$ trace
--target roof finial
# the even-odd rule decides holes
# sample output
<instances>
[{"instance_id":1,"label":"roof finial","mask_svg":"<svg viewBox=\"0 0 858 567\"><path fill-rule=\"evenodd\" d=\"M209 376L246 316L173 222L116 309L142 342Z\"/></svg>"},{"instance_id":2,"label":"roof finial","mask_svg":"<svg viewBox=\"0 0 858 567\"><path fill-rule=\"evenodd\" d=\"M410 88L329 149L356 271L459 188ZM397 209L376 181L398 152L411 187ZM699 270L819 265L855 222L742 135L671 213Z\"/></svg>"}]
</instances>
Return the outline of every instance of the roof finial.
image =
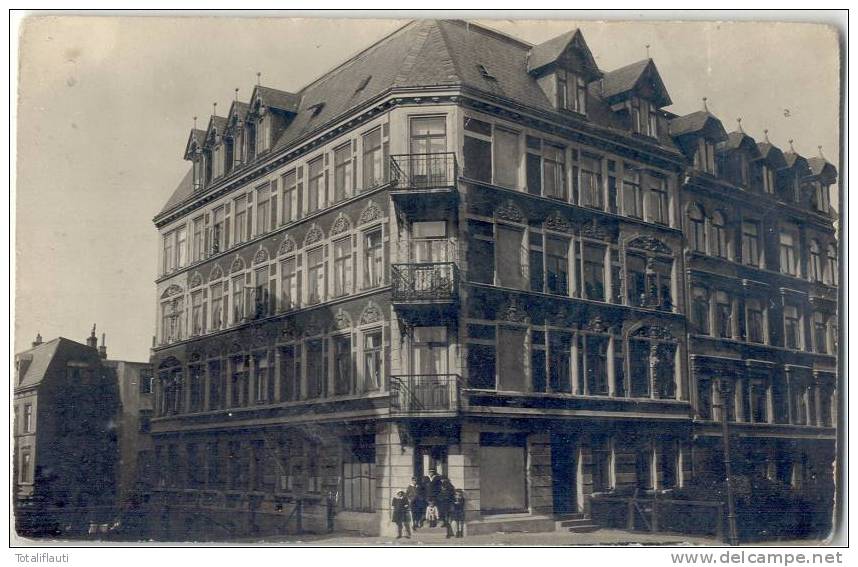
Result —
<instances>
[{"instance_id":1,"label":"roof finial","mask_svg":"<svg viewBox=\"0 0 858 567\"><path fill-rule=\"evenodd\" d=\"M197 116L193 116L193 126L195 130L197 127Z\"/></svg>"},{"instance_id":2,"label":"roof finial","mask_svg":"<svg viewBox=\"0 0 858 567\"><path fill-rule=\"evenodd\" d=\"M770 143L768 135L768 129L764 129L764 138L766 143Z\"/></svg>"},{"instance_id":3,"label":"roof finial","mask_svg":"<svg viewBox=\"0 0 858 567\"><path fill-rule=\"evenodd\" d=\"M709 111L707 104L708 97L704 97L702 98L703 106L703 110L707 112Z\"/></svg>"},{"instance_id":4,"label":"roof finial","mask_svg":"<svg viewBox=\"0 0 858 567\"><path fill-rule=\"evenodd\" d=\"M235 88L234 90L235 94L235 101L238 101L238 98L239 88Z\"/></svg>"},{"instance_id":5,"label":"roof finial","mask_svg":"<svg viewBox=\"0 0 858 567\"><path fill-rule=\"evenodd\" d=\"M648 60L650 57L650 44L647 44L645 45L647 58Z\"/></svg>"},{"instance_id":6,"label":"roof finial","mask_svg":"<svg viewBox=\"0 0 858 567\"><path fill-rule=\"evenodd\" d=\"M91 333L91 337L95 337L96 335L96 324L94 323L92 327Z\"/></svg>"},{"instance_id":7,"label":"roof finial","mask_svg":"<svg viewBox=\"0 0 858 567\"><path fill-rule=\"evenodd\" d=\"M261 72L258 72L256 73L257 77L257 84L260 85L261 85Z\"/></svg>"},{"instance_id":8,"label":"roof finial","mask_svg":"<svg viewBox=\"0 0 858 567\"><path fill-rule=\"evenodd\" d=\"M740 117L737 118L738 128L739 132L744 133L744 131L742 127L742 118Z\"/></svg>"},{"instance_id":9,"label":"roof finial","mask_svg":"<svg viewBox=\"0 0 858 567\"><path fill-rule=\"evenodd\" d=\"M793 144L794 140L793 139L789 139L790 151L793 153L795 153L795 150Z\"/></svg>"},{"instance_id":10,"label":"roof finial","mask_svg":"<svg viewBox=\"0 0 858 567\"><path fill-rule=\"evenodd\" d=\"M213 116L217 116L217 102L213 102Z\"/></svg>"},{"instance_id":11,"label":"roof finial","mask_svg":"<svg viewBox=\"0 0 858 567\"><path fill-rule=\"evenodd\" d=\"M818 146L819 157L823 159L825 159L825 157L823 153L823 146L821 145Z\"/></svg>"}]
</instances>

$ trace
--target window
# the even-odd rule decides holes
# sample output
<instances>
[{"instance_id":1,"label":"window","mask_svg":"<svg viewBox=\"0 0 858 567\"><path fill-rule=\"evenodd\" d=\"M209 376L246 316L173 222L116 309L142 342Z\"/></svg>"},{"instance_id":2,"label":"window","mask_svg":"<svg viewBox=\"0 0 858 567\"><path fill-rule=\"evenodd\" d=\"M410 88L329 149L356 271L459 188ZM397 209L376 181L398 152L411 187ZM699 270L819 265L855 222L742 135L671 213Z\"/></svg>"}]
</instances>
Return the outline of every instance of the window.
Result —
<instances>
[{"instance_id":1,"label":"window","mask_svg":"<svg viewBox=\"0 0 858 567\"><path fill-rule=\"evenodd\" d=\"M270 311L271 296L269 292L269 269L266 265L258 268L254 272L253 305L253 314L255 318L265 317L269 315Z\"/></svg>"},{"instance_id":2,"label":"window","mask_svg":"<svg viewBox=\"0 0 858 567\"><path fill-rule=\"evenodd\" d=\"M467 117L464 120L464 176L491 184L492 178L492 129L491 124Z\"/></svg>"},{"instance_id":3,"label":"window","mask_svg":"<svg viewBox=\"0 0 858 567\"><path fill-rule=\"evenodd\" d=\"M205 252L205 243L204 238L205 234L204 217L200 216L193 220L192 261L195 262L199 261L204 258Z\"/></svg>"},{"instance_id":4,"label":"window","mask_svg":"<svg viewBox=\"0 0 858 567\"><path fill-rule=\"evenodd\" d=\"M214 174L215 178L219 178L223 176L224 172L224 148L223 144L218 144L214 149L213 162L214 160Z\"/></svg>"},{"instance_id":5,"label":"window","mask_svg":"<svg viewBox=\"0 0 858 567\"><path fill-rule=\"evenodd\" d=\"M474 282L490 284L494 284L495 262L495 247L493 235L493 224L474 220L468 220L468 257L469 279Z\"/></svg>"},{"instance_id":6,"label":"window","mask_svg":"<svg viewBox=\"0 0 858 567\"><path fill-rule=\"evenodd\" d=\"M747 335L748 341L756 343L766 343L765 325L765 321L762 301L755 298L751 298L746 301L747 329Z\"/></svg>"},{"instance_id":7,"label":"window","mask_svg":"<svg viewBox=\"0 0 858 567\"><path fill-rule=\"evenodd\" d=\"M203 377L202 366L198 364L189 366L189 403L188 412L196 412L202 410L203 398Z\"/></svg>"},{"instance_id":8,"label":"window","mask_svg":"<svg viewBox=\"0 0 858 567\"><path fill-rule=\"evenodd\" d=\"M749 391L749 400L751 421L755 423L768 423L768 389L765 382L761 380L751 380Z\"/></svg>"},{"instance_id":9,"label":"window","mask_svg":"<svg viewBox=\"0 0 858 567\"><path fill-rule=\"evenodd\" d=\"M613 463L611 442L608 438L601 436L594 436L591 443L592 462L593 468L592 476L593 484L593 492L604 492L613 488Z\"/></svg>"},{"instance_id":10,"label":"window","mask_svg":"<svg viewBox=\"0 0 858 567\"><path fill-rule=\"evenodd\" d=\"M697 149L694 156L694 167L699 170L711 174L715 175L715 145L709 141L703 138L698 138Z\"/></svg>"},{"instance_id":11,"label":"window","mask_svg":"<svg viewBox=\"0 0 858 567\"><path fill-rule=\"evenodd\" d=\"M544 280L545 276L544 263L543 235L532 230L528 233L529 247L529 263L530 285L531 291L544 292Z\"/></svg>"},{"instance_id":12,"label":"window","mask_svg":"<svg viewBox=\"0 0 858 567\"><path fill-rule=\"evenodd\" d=\"M495 389L496 381L496 349L494 344L483 344L469 343L467 347L468 381L468 387L475 389Z\"/></svg>"},{"instance_id":13,"label":"window","mask_svg":"<svg viewBox=\"0 0 858 567\"><path fill-rule=\"evenodd\" d=\"M552 331L549 334L549 387L551 392L571 392L572 352L572 334L564 332Z\"/></svg>"},{"instance_id":14,"label":"window","mask_svg":"<svg viewBox=\"0 0 858 567\"><path fill-rule=\"evenodd\" d=\"M431 375L446 374L448 370L448 352L447 331L446 327L438 326L431 327L417 327L413 328L412 349L412 374Z\"/></svg>"},{"instance_id":15,"label":"window","mask_svg":"<svg viewBox=\"0 0 858 567\"><path fill-rule=\"evenodd\" d=\"M582 206L603 209L602 166L602 161L600 157L584 153L581 158L580 165L580 197Z\"/></svg>"},{"instance_id":16,"label":"window","mask_svg":"<svg viewBox=\"0 0 858 567\"><path fill-rule=\"evenodd\" d=\"M239 407L248 405L249 397L249 357L245 356L241 356L233 359L232 364L232 384L231 407Z\"/></svg>"},{"instance_id":17,"label":"window","mask_svg":"<svg viewBox=\"0 0 858 567\"><path fill-rule=\"evenodd\" d=\"M315 304L325 300L325 285L326 287L325 273L324 248L320 246L312 250L307 253L308 287L308 304Z\"/></svg>"},{"instance_id":18,"label":"window","mask_svg":"<svg viewBox=\"0 0 858 567\"><path fill-rule=\"evenodd\" d=\"M634 97L631 101L631 113L632 129L636 132L647 136L654 137L658 137L658 110L653 103L647 100Z\"/></svg>"},{"instance_id":19,"label":"window","mask_svg":"<svg viewBox=\"0 0 858 567\"><path fill-rule=\"evenodd\" d=\"M306 344L307 352L307 382L308 392L307 397L311 399L323 397L327 394L327 357L323 347L323 339L308 340Z\"/></svg>"},{"instance_id":20,"label":"window","mask_svg":"<svg viewBox=\"0 0 858 567\"><path fill-rule=\"evenodd\" d=\"M714 419L713 410L713 390L714 384L712 379L700 377L697 381L697 387L698 393L697 398L697 413L702 419L709 420Z\"/></svg>"},{"instance_id":21,"label":"window","mask_svg":"<svg viewBox=\"0 0 858 567\"><path fill-rule=\"evenodd\" d=\"M292 257L281 261L280 272L281 272L280 299L280 310L285 311L290 310L298 307L300 294L298 288L298 281L296 267L296 258Z\"/></svg>"},{"instance_id":22,"label":"window","mask_svg":"<svg viewBox=\"0 0 858 567\"><path fill-rule=\"evenodd\" d=\"M658 444L659 451L658 456L658 461L660 472L660 488L664 489L675 488L678 480L678 449L676 440L666 440L662 439Z\"/></svg>"},{"instance_id":23,"label":"window","mask_svg":"<svg viewBox=\"0 0 858 567\"><path fill-rule=\"evenodd\" d=\"M364 391L372 391L379 390L382 386L383 359L382 330L368 332L364 334Z\"/></svg>"},{"instance_id":24,"label":"window","mask_svg":"<svg viewBox=\"0 0 858 567\"><path fill-rule=\"evenodd\" d=\"M218 330L222 328L224 322L223 313L223 283L217 283L212 285L210 290L211 304L211 324L212 330Z\"/></svg>"},{"instance_id":25,"label":"window","mask_svg":"<svg viewBox=\"0 0 858 567\"><path fill-rule=\"evenodd\" d=\"M334 296L339 297L351 293L352 289L353 272L352 267L352 254L351 237L349 236L333 243L334 257L333 262Z\"/></svg>"},{"instance_id":26,"label":"window","mask_svg":"<svg viewBox=\"0 0 858 567\"><path fill-rule=\"evenodd\" d=\"M828 332L826 317L821 312L813 312L813 327L815 352L823 354L828 354L827 336Z\"/></svg>"},{"instance_id":27,"label":"window","mask_svg":"<svg viewBox=\"0 0 858 567\"><path fill-rule=\"evenodd\" d=\"M364 284L364 288L370 288L378 286L383 283L383 252L382 229L379 228L363 234L364 244L363 250L364 254L363 260Z\"/></svg>"},{"instance_id":28,"label":"window","mask_svg":"<svg viewBox=\"0 0 858 567\"><path fill-rule=\"evenodd\" d=\"M256 133L256 150L260 153L268 150L271 130L271 115L262 115L258 120L255 135Z\"/></svg>"},{"instance_id":29,"label":"window","mask_svg":"<svg viewBox=\"0 0 858 567\"><path fill-rule=\"evenodd\" d=\"M245 318L244 297L244 275L240 275L240 276L233 278L231 283L232 287L232 294L233 324L238 324Z\"/></svg>"},{"instance_id":30,"label":"window","mask_svg":"<svg viewBox=\"0 0 858 567\"><path fill-rule=\"evenodd\" d=\"M176 269L175 246L175 232L171 232L163 236L163 256L164 262L163 269L164 273L169 273Z\"/></svg>"},{"instance_id":31,"label":"window","mask_svg":"<svg viewBox=\"0 0 858 567\"><path fill-rule=\"evenodd\" d=\"M362 136L363 145L363 189L366 190L377 186L383 183L385 179L384 174L385 169L383 161L384 155L382 141L382 133L381 128L377 128Z\"/></svg>"},{"instance_id":32,"label":"window","mask_svg":"<svg viewBox=\"0 0 858 567\"><path fill-rule=\"evenodd\" d=\"M691 295L692 296L691 315L692 323L698 333L706 334L710 334L710 306L708 290L702 287L693 287Z\"/></svg>"},{"instance_id":33,"label":"window","mask_svg":"<svg viewBox=\"0 0 858 567\"><path fill-rule=\"evenodd\" d=\"M630 164L625 164L624 168L623 187L623 213L627 216L640 219L643 218L643 201L641 189L640 172L637 167Z\"/></svg>"},{"instance_id":34,"label":"window","mask_svg":"<svg viewBox=\"0 0 858 567\"><path fill-rule=\"evenodd\" d=\"M823 282L823 266L820 246L817 240L813 239L810 243L810 264L811 280L815 282Z\"/></svg>"},{"instance_id":35,"label":"window","mask_svg":"<svg viewBox=\"0 0 858 567\"><path fill-rule=\"evenodd\" d=\"M674 399L676 395L675 363L677 347L676 342L669 338L651 338L650 329L645 328L636 332L629 340L630 393L631 397L650 397L650 392L655 397L661 399ZM668 334L666 330L660 330L660 335Z\"/></svg>"},{"instance_id":36,"label":"window","mask_svg":"<svg viewBox=\"0 0 858 567\"><path fill-rule=\"evenodd\" d=\"M177 266L179 268L184 267L187 263L187 256L188 252L187 247L187 227L182 227L177 231L176 236Z\"/></svg>"},{"instance_id":37,"label":"window","mask_svg":"<svg viewBox=\"0 0 858 567\"><path fill-rule=\"evenodd\" d=\"M267 184L257 189L256 217L257 227L256 234L261 235L269 232L274 225L272 217L273 208L271 201L271 187Z\"/></svg>"},{"instance_id":38,"label":"window","mask_svg":"<svg viewBox=\"0 0 858 567\"><path fill-rule=\"evenodd\" d=\"M281 399L288 401L294 401L301 399L301 379L300 346L296 350L295 346L290 345L280 348L281 380Z\"/></svg>"},{"instance_id":39,"label":"window","mask_svg":"<svg viewBox=\"0 0 858 567\"><path fill-rule=\"evenodd\" d=\"M559 295L569 295L569 278L568 276L569 264L568 256L569 252L569 240L553 237L546 237L546 281L548 293Z\"/></svg>"},{"instance_id":40,"label":"window","mask_svg":"<svg viewBox=\"0 0 858 567\"><path fill-rule=\"evenodd\" d=\"M583 243L582 247L583 265L583 284L584 298L599 301L605 301L605 247L587 243Z\"/></svg>"},{"instance_id":41,"label":"window","mask_svg":"<svg viewBox=\"0 0 858 567\"><path fill-rule=\"evenodd\" d=\"M732 317L732 300L726 292L722 291L717 291L715 295L715 317L716 333L718 337L729 338L733 338Z\"/></svg>"},{"instance_id":42,"label":"window","mask_svg":"<svg viewBox=\"0 0 858 567\"><path fill-rule=\"evenodd\" d=\"M215 360L209 363L208 371L209 381L209 392L208 409L219 409L223 407L225 391L224 372L221 360Z\"/></svg>"},{"instance_id":43,"label":"window","mask_svg":"<svg viewBox=\"0 0 858 567\"><path fill-rule=\"evenodd\" d=\"M520 289L526 289L529 284L529 279L526 274L527 250L524 240L524 231L520 229L497 224L497 256L496 260L498 285Z\"/></svg>"},{"instance_id":44,"label":"window","mask_svg":"<svg viewBox=\"0 0 858 567\"><path fill-rule=\"evenodd\" d=\"M759 223L755 221L746 220L742 222L742 259L745 264L755 266L759 266L760 260L759 235Z\"/></svg>"},{"instance_id":45,"label":"window","mask_svg":"<svg viewBox=\"0 0 858 567\"><path fill-rule=\"evenodd\" d=\"M509 391L524 392L528 390L529 382L525 361L527 357L526 343L527 335L527 329L523 327L499 326L497 330L497 368L498 382L496 388L500 391Z\"/></svg>"},{"instance_id":46,"label":"window","mask_svg":"<svg viewBox=\"0 0 858 567\"><path fill-rule=\"evenodd\" d=\"M138 390L139 394L144 395L153 394L153 379L152 372L149 370L141 369L138 376Z\"/></svg>"},{"instance_id":47,"label":"window","mask_svg":"<svg viewBox=\"0 0 858 567\"><path fill-rule=\"evenodd\" d=\"M374 438L370 436L357 436L352 438L351 447L347 447L342 460L342 475L343 483L342 506L344 510L370 512L374 511L374 505L376 492L375 469L375 451Z\"/></svg>"},{"instance_id":48,"label":"window","mask_svg":"<svg viewBox=\"0 0 858 567\"><path fill-rule=\"evenodd\" d=\"M237 245L246 239L247 231L247 200L246 196L242 196L234 200L234 241Z\"/></svg>"},{"instance_id":49,"label":"window","mask_svg":"<svg viewBox=\"0 0 858 567\"><path fill-rule=\"evenodd\" d=\"M162 326L163 338L166 343L177 341L182 339L184 334L184 298L179 297L162 304Z\"/></svg>"},{"instance_id":50,"label":"window","mask_svg":"<svg viewBox=\"0 0 858 567\"><path fill-rule=\"evenodd\" d=\"M29 450L21 451L21 465L19 477L19 481L22 483L29 483L33 482L32 465L32 457Z\"/></svg>"},{"instance_id":51,"label":"window","mask_svg":"<svg viewBox=\"0 0 858 567\"><path fill-rule=\"evenodd\" d=\"M23 430L23 433L30 433L34 431L33 412L33 404L25 404L24 407Z\"/></svg>"},{"instance_id":52,"label":"window","mask_svg":"<svg viewBox=\"0 0 858 567\"><path fill-rule=\"evenodd\" d=\"M801 320L799 311L797 307L793 305L786 305L784 308L784 321L785 343L786 348L795 349L801 349Z\"/></svg>"},{"instance_id":53,"label":"window","mask_svg":"<svg viewBox=\"0 0 858 567\"><path fill-rule=\"evenodd\" d=\"M798 253L797 248L799 240L797 230L790 226L788 227L782 227L779 236L780 264L781 272L789 275L798 276Z\"/></svg>"},{"instance_id":54,"label":"window","mask_svg":"<svg viewBox=\"0 0 858 567\"><path fill-rule=\"evenodd\" d=\"M295 169L283 175L281 182L283 189L281 223L287 223L297 220L299 213L298 197L299 191L297 181L297 175Z\"/></svg>"},{"instance_id":55,"label":"window","mask_svg":"<svg viewBox=\"0 0 858 567\"><path fill-rule=\"evenodd\" d=\"M313 212L325 206L326 197L326 193L324 169L324 161L322 156L321 156L309 162L308 167L308 211Z\"/></svg>"},{"instance_id":56,"label":"window","mask_svg":"<svg viewBox=\"0 0 858 567\"><path fill-rule=\"evenodd\" d=\"M826 268L828 276L826 283L836 286L838 285L839 274L838 263L838 256L836 247L834 244L830 244L827 249L827 260L828 260Z\"/></svg>"},{"instance_id":57,"label":"window","mask_svg":"<svg viewBox=\"0 0 858 567\"><path fill-rule=\"evenodd\" d=\"M212 241L212 254L217 253L226 249L226 239L227 235L225 227L225 208L222 206L214 209L213 214Z\"/></svg>"},{"instance_id":58,"label":"window","mask_svg":"<svg viewBox=\"0 0 858 567\"><path fill-rule=\"evenodd\" d=\"M695 204L691 204L688 210L689 230L689 240L692 250L706 254L706 241L705 216L700 206Z\"/></svg>"},{"instance_id":59,"label":"window","mask_svg":"<svg viewBox=\"0 0 858 567\"><path fill-rule=\"evenodd\" d=\"M584 334L578 336L579 345L578 346L580 375L585 381L586 395L608 395L608 378L607 353L609 338L605 336Z\"/></svg>"},{"instance_id":60,"label":"window","mask_svg":"<svg viewBox=\"0 0 858 567\"><path fill-rule=\"evenodd\" d=\"M494 162L495 166L494 177L495 184L511 188L519 188L519 173L521 158L521 152L519 146L519 142L520 138L519 133L498 127L494 128Z\"/></svg>"},{"instance_id":61,"label":"window","mask_svg":"<svg viewBox=\"0 0 858 567\"><path fill-rule=\"evenodd\" d=\"M712 218L711 226L712 228L712 236L710 244L712 255L724 258L728 258L728 240L726 222L725 217L721 211L714 211Z\"/></svg>"},{"instance_id":62,"label":"window","mask_svg":"<svg viewBox=\"0 0 858 567\"><path fill-rule=\"evenodd\" d=\"M760 173L763 191L768 194L774 194L775 186L775 174L774 170L766 165L760 165Z\"/></svg>"},{"instance_id":63,"label":"window","mask_svg":"<svg viewBox=\"0 0 858 567\"><path fill-rule=\"evenodd\" d=\"M565 148L561 146L545 142L543 145L543 178L544 196L550 197L566 201L568 198L566 184L565 155Z\"/></svg>"},{"instance_id":64,"label":"window","mask_svg":"<svg viewBox=\"0 0 858 567\"><path fill-rule=\"evenodd\" d=\"M191 327L192 335L196 336L202 334L205 330L205 324L203 298L203 291L197 291L192 294Z\"/></svg>"},{"instance_id":65,"label":"window","mask_svg":"<svg viewBox=\"0 0 858 567\"><path fill-rule=\"evenodd\" d=\"M337 202L346 199L352 195L354 187L354 181L351 143L348 143L334 150L334 200Z\"/></svg>"},{"instance_id":66,"label":"window","mask_svg":"<svg viewBox=\"0 0 858 567\"><path fill-rule=\"evenodd\" d=\"M568 110L582 114L586 114L587 110L587 88L586 83L583 78L573 73L560 69L557 73L557 90L558 94L557 105L559 109Z\"/></svg>"},{"instance_id":67,"label":"window","mask_svg":"<svg viewBox=\"0 0 858 567\"><path fill-rule=\"evenodd\" d=\"M813 184L813 190L812 199L813 205L816 210L827 214L829 211L829 186L821 182L817 182Z\"/></svg>"},{"instance_id":68,"label":"window","mask_svg":"<svg viewBox=\"0 0 858 567\"><path fill-rule=\"evenodd\" d=\"M412 118L410 125L410 151L413 157L410 165L412 182L416 182L420 186L432 187L449 180L445 159L442 155L446 150L446 118L442 116Z\"/></svg>"},{"instance_id":69,"label":"window","mask_svg":"<svg viewBox=\"0 0 858 567\"><path fill-rule=\"evenodd\" d=\"M667 181L664 177L650 175L649 178L650 183L648 197L648 204L647 208L648 214L648 220L651 222L665 225L669 223L669 200L667 186Z\"/></svg>"}]
</instances>

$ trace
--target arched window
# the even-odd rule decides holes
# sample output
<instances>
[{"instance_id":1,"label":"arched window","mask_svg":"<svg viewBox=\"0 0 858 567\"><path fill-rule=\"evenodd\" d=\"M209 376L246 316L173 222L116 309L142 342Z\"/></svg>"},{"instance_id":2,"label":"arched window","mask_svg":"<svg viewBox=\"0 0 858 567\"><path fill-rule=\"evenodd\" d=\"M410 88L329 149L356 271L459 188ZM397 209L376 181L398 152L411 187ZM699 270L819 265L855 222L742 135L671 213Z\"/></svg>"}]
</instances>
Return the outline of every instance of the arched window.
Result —
<instances>
[{"instance_id":1,"label":"arched window","mask_svg":"<svg viewBox=\"0 0 858 567\"><path fill-rule=\"evenodd\" d=\"M823 279L823 269L821 251L819 243L815 238L810 242L811 276L811 280L815 282L821 282Z\"/></svg>"},{"instance_id":2,"label":"arched window","mask_svg":"<svg viewBox=\"0 0 858 567\"><path fill-rule=\"evenodd\" d=\"M677 346L676 341L668 330L660 327L646 327L635 331L629 338L628 350L630 377L630 385L629 392L631 397L649 397L661 399L675 399L677 391L676 384L676 358Z\"/></svg>"},{"instance_id":3,"label":"arched window","mask_svg":"<svg viewBox=\"0 0 858 567\"><path fill-rule=\"evenodd\" d=\"M689 239L692 250L697 252L706 253L706 241L705 218L702 208L699 205L693 204L689 208L688 214L689 222Z\"/></svg>"},{"instance_id":4,"label":"arched window","mask_svg":"<svg viewBox=\"0 0 858 567\"><path fill-rule=\"evenodd\" d=\"M712 235L710 244L711 248L711 253L716 256L724 258L728 258L728 248L727 225L726 219L724 215L721 211L715 211L712 216L711 227L712 225Z\"/></svg>"},{"instance_id":5,"label":"arched window","mask_svg":"<svg viewBox=\"0 0 858 567\"><path fill-rule=\"evenodd\" d=\"M836 246L834 244L830 244L827 249L827 263L826 270L828 274L827 283L831 285L838 285L839 272L838 269L838 258Z\"/></svg>"}]
</instances>

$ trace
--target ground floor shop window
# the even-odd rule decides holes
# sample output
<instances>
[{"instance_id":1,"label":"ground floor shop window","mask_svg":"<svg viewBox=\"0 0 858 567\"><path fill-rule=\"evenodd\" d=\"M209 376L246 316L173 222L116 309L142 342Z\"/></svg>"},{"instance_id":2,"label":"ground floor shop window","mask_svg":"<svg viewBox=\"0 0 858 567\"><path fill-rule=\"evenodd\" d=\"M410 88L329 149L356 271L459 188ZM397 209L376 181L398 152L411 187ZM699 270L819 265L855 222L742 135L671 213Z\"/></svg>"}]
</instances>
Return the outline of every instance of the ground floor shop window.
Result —
<instances>
[{"instance_id":1,"label":"ground floor shop window","mask_svg":"<svg viewBox=\"0 0 858 567\"><path fill-rule=\"evenodd\" d=\"M526 435L512 434L482 433L480 437L480 479L481 509L484 514L522 512L527 511L526 462Z\"/></svg>"},{"instance_id":2,"label":"ground floor shop window","mask_svg":"<svg viewBox=\"0 0 858 567\"><path fill-rule=\"evenodd\" d=\"M343 456L342 469L342 497L341 506L345 510L370 512L374 510L375 492L375 453L374 440L370 435L354 438Z\"/></svg>"}]
</instances>

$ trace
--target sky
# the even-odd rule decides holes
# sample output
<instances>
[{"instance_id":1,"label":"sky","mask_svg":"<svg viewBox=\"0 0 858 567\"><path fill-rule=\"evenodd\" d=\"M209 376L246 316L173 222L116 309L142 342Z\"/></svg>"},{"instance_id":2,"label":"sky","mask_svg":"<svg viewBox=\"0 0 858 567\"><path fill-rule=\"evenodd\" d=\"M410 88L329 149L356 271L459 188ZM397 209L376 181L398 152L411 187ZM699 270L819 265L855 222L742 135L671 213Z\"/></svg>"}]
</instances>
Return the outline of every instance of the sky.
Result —
<instances>
[{"instance_id":1,"label":"sky","mask_svg":"<svg viewBox=\"0 0 858 567\"><path fill-rule=\"evenodd\" d=\"M247 100L260 72L264 85L293 92L407 22L398 20L124 16L120 17L34 17L24 20L20 30L16 127L15 216L15 353L27 349L38 331L47 340L60 336L83 342L95 322L98 334L106 333L109 358L148 361L155 325L155 284L158 236L152 221L189 166L181 158L194 115L203 129L216 102L219 116L226 113L238 87L241 100ZM820 144L827 159L839 166L839 64L837 31L819 24L726 22L599 22L567 20L542 21L476 20L485 25L536 44L579 26L601 70L611 70L647 57L647 45L674 103L666 109L681 115L701 109L703 96L729 132L741 116L744 130L761 142L766 128L771 142L787 151L791 137L802 156L817 155Z\"/></svg>"}]
</instances>

